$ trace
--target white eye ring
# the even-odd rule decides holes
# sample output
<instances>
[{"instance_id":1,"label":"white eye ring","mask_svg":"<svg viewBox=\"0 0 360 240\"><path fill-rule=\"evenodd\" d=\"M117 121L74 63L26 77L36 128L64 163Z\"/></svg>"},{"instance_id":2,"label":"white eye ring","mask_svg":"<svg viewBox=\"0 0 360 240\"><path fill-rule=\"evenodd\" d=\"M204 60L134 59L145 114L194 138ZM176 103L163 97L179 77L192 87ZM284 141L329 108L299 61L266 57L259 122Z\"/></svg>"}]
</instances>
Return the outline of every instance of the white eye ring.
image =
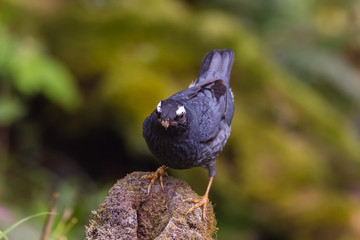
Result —
<instances>
[{"instance_id":1,"label":"white eye ring","mask_svg":"<svg viewBox=\"0 0 360 240\"><path fill-rule=\"evenodd\" d=\"M159 112L160 114L161 110L161 100L157 105L156 109L158 113Z\"/></svg>"},{"instance_id":2,"label":"white eye ring","mask_svg":"<svg viewBox=\"0 0 360 240\"><path fill-rule=\"evenodd\" d=\"M178 108L176 112L176 115L179 116L185 113L186 113L186 111L184 107L185 106L180 105L179 107L178 105Z\"/></svg>"}]
</instances>

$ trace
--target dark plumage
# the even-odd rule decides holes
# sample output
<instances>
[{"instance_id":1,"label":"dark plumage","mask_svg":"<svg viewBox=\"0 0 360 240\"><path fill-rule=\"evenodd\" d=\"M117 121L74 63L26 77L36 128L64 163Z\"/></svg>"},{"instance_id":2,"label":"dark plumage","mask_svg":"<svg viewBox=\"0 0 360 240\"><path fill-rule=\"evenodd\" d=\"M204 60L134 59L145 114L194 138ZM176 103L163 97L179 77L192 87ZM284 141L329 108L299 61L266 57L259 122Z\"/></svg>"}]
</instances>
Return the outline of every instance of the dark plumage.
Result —
<instances>
[{"instance_id":1,"label":"dark plumage","mask_svg":"<svg viewBox=\"0 0 360 240\"><path fill-rule=\"evenodd\" d=\"M197 80L186 89L173 95L167 99L160 101L156 108L145 120L143 126L143 135L150 150L161 163L169 167L179 169L184 169L201 166L208 169L210 178L208 189L210 188L211 182L216 173L215 159L223 149L230 134L231 129L230 125L233 117L234 109L234 104L233 95L229 86L230 74L234 59L234 55L231 49L213 50L205 56ZM157 176L145 176L157 178L160 175L158 172Z\"/></svg>"}]
</instances>

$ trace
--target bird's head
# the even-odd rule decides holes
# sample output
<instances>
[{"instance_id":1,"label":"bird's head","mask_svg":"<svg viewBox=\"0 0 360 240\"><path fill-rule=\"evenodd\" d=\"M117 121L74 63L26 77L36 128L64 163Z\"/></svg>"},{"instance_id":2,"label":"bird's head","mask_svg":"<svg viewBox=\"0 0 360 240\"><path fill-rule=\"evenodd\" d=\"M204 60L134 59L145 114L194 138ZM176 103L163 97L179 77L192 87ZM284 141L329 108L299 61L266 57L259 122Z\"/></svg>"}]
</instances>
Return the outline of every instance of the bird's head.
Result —
<instances>
[{"instance_id":1,"label":"bird's head","mask_svg":"<svg viewBox=\"0 0 360 240\"><path fill-rule=\"evenodd\" d=\"M159 102L155 110L155 116L156 120L166 131L176 129L180 130L181 129L185 129L187 125L187 115L185 107L180 103L179 102L172 99L168 99Z\"/></svg>"}]
</instances>

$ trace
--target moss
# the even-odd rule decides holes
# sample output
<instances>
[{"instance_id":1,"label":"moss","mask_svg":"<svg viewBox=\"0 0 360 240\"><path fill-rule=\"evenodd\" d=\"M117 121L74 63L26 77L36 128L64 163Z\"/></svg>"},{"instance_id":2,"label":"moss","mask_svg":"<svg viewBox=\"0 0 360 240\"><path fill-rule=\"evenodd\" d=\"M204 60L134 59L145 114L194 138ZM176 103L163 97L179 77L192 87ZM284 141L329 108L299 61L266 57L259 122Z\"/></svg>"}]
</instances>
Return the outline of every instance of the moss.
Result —
<instances>
[{"instance_id":1,"label":"moss","mask_svg":"<svg viewBox=\"0 0 360 240\"><path fill-rule=\"evenodd\" d=\"M212 205L208 203L207 216L207 220L202 219L201 208L195 210L189 215L184 214L192 207L193 203L185 201L185 199L192 198L201 198L184 181L169 177L164 177L164 189L162 189L158 181L152 187L150 194L147 194L147 188L149 180L140 179L142 176L150 173L134 172L121 179L109 190L109 194L101 205L99 210L93 211L86 229L86 238L89 240L95 239L99 240L118 239L209 239L215 236L216 226L216 221Z\"/></svg>"}]
</instances>

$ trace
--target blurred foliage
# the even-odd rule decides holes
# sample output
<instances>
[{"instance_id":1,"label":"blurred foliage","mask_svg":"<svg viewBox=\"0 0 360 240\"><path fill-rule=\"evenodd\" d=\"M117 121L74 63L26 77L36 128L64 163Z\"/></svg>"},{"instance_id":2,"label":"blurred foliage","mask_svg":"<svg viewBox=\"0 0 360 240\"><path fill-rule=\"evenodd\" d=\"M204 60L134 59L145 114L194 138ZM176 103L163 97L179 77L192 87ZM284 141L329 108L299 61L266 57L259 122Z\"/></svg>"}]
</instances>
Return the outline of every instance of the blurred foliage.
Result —
<instances>
[{"instance_id":1,"label":"blurred foliage","mask_svg":"<svg viewBox=\"0 0 360 240\"><path fill-rule=\"evenodd\" d=\"M83 235L89 212L102 201L110 185L127 173L137 170L154 170L156 166L142 138L142 121L155 107L158 101L186 87L195 79L204 53L215 48L231 48L236 52L231 83L235 97L235 113L229 142L217 162L218 172L210 197L216 206L220 239L360 239L360 197L359 190L360 136L359 132L360 78L360 2L351 0L342 1L278 0L263 1L257 0L165 1L161 0L103 1L86 0L80 1L38 0L30 2L21 0L5 0L0 5L0 175L0 228L11 225L10 220L47 210L47 197L54 191L60 191L60 209L72 208L79 221L76 228L68 234L69 239L76 239ZM207 172L201 168L181 171L171 169L171 174L184 179L201 194L206 189ZM39 234L42 222L37 222L17 232L31 238L29 232Z\"/></svg>"},{"instance_id":2,"label":"blurred foliage","mask_svg":"<svg viewBox=\"0 0 360 240\"><path fill-rule=\"evenodd\" d=\"M15 89L22 97L32 96L41 93L58 104L66 108L71 109L79 105L80 96L74 84L74 80L68 71L59 62L48 56L42 50L40 44L34 39L29 36L24 39L18 40L10 35L5 27L0 23L0 33L1 39L0 46L0 66L2 70L1 80L2 94L2 107L0 124L5 125L11 124L16 118L14 117L22 115L23 109L19 101L17 101L13 93Z\"/></svg>"}]
</instances>

